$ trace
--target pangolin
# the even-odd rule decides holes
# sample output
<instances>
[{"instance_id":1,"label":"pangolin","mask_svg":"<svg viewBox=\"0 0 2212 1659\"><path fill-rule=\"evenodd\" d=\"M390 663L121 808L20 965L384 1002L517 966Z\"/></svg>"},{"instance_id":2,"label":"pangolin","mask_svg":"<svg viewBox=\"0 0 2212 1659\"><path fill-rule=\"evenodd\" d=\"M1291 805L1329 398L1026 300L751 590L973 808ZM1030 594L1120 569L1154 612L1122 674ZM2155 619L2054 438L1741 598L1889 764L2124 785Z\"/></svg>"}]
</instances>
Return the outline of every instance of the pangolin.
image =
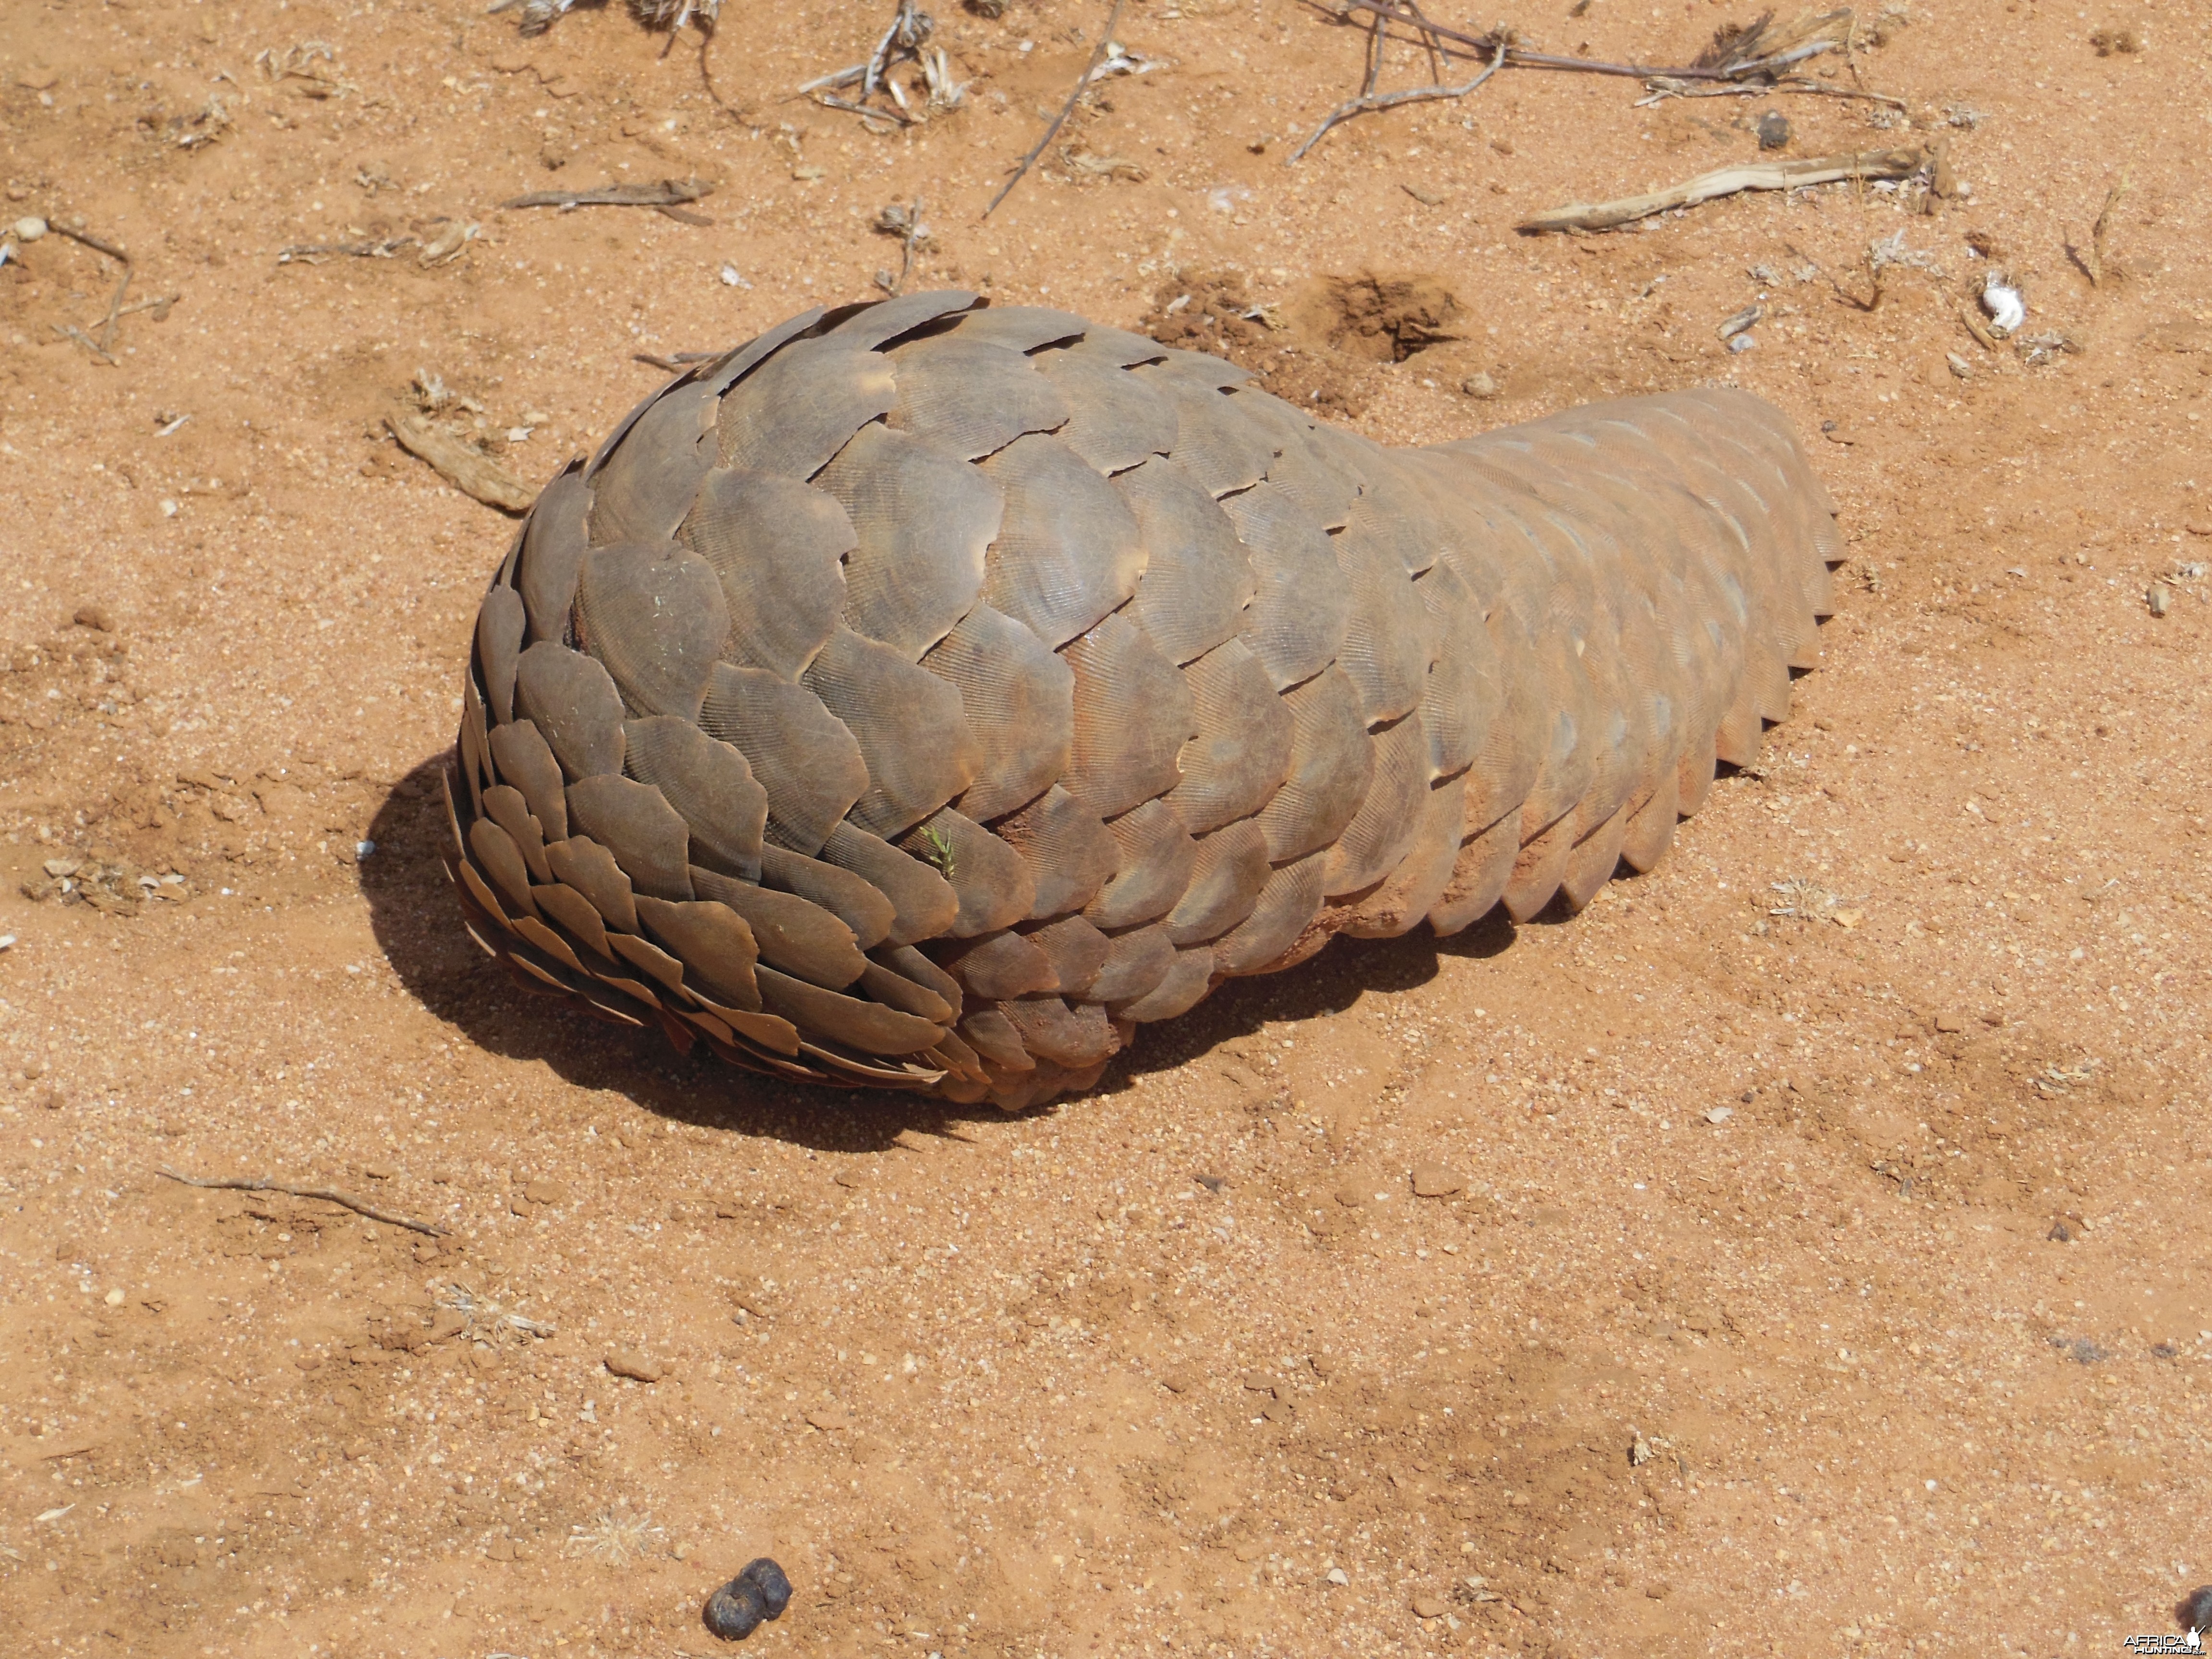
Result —
<instances>
[{"instance_id":1,"label":"pangolin","mask_svg":"<svg viewBox=\"0 0 2212 1659\"><path fill-rule=\"evenodd\" d=\"M1692 390L1599 404L1441 446L1390 449L1286 405L1230 363L1042 307L995 306L955 290L806 313L671 380L543 489L481 605L448 793L452 875L471 933L524 987L766 1073L819 1084L898 1089L1016 1110L1091 1084L1140 1024L1178 1016L1223 981L1301 963L1336 934L1453 933L1501 903L1514 919L1585 904L1621 864L1648 869L1724 763L1748 764L1817 651L1840 544L1827 496L1778 410L1740 391Z\"/></svg>"}]
</instances>

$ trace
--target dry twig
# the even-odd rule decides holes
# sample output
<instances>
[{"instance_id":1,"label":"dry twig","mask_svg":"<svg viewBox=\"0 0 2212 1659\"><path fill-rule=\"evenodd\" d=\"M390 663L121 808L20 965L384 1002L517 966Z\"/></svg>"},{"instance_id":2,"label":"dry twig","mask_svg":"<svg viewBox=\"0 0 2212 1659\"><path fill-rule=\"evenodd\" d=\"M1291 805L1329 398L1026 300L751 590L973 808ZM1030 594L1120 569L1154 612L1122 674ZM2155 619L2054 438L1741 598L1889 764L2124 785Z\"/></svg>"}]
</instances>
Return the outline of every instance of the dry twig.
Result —
<instances>
[{"instance_id":1,"label":"dry twig","mask_svg":"<svg viewBox=\"0 0 2212 1659\"><path fill-rule=\"evenodd\" d=\"M714 222L702 215L684 210L681 204L702 199L716 188L714 183L696 178L689 179L665 179L653 183L624 183L611 181L605 185L578 190L534 191L499 204L502 209L553 207L565 211L585 206L636 206L653 209L683 223L709 226Z\"/></svg>"},{"instance_id":2,"label":"dry twig","mask_svg":"<svg viewBox=\"0 0 2212 1659\"><path fill-rule=\"evenodd\" d=\"M433 1237L450 1237L447 1230L394 1212L386 1211L338 1189L302 1186L257 1178L202 1178L187 1176L166 1166L158 1166L157 1171L161 1176L196 1188L281 1193L295 1197L332 1202L372 1220L407 1229Z\"/></svg>"},{"instance_id":3,"label":"dry twig","mask_svg":"<svg viewBox=\"0 0 2212 1659\"><path fill-rule=\"evenodd\" d=\"M60 222L50 222L50 229L122 264L124 273L112 299L109 311L96 343L75 328L65 329L64 333L93 349L102 359L112 363L115 361L110 353L125 295L131 284L135 270L130 256L119 247Z\"/></svg>"},{"instance_id":4,"label":"dry twig","mask_svg":"<svg viewBox=\"0 0 2212 1659\"><path fill-rule=\"evenodd\" d=\"M900 239L902 250L902 266L895 279L887 270L878 270L874 277L878 286L894 297L900 293L910 272L915 252L932 234L922 217L923 204L918 196L910 204L890 204L879 210L872 227L877 233Z\"/></svg>"},{"instance_id":5,"label":"dry twig","mask_svg":"<svg viewBox=\"0 0 2212 1659\"><path fill-rule=\"evenodd\" d=\"M1574 204L1533 216L1516 227L1523 233L1606 230L1664 211L1748 191L1784 190L1844 180L1907 179L1922 166L1923 153L1916 148L1882 152L1856 153L1780 162L1749 163L1718 169L1660 191L1595 204Z\"/></svg>"},{"instance_id":6,"label":"dry twig","mask_svg":"<svg viewBox=\"0 0 2212 1659\"><path fill-rule=\"evenodd\" d=\"M1105 60L1125 0L1115 0L1093 53L1064 105L1031 149L1023 157L1013 173L988 204L981 216L987 220L1018 184L1060 131Z\"/></svg>"},{"instance_id":7,"label":"dry twig","mask_svg":"<svg viewBox=\"0 0 2212 1659\"><path fill-rule=\"evenodd\" d=\"M1780 72L1812 57L1847 46L1851 15L1848 9L1804 16L1781 28L1771 27L1771 12L1749 28L1735 33L1692 65L1665 66L1617 63L1534 51L1517 45L1509 29L1475 35L1431 21L1414 6L1391 3L1389 0L1341 0L1340 17L1354 9L1415 31L1431 49L1445 40L1487 55L1504 47L1505 66L1644 79L1667 95L1702 95L1677 88L1680 82L1716 82L1711 96L1730 89L1725 83L1756 81L1758 92L1798 92L1866 100L1904 109L1904 101L1887 95L1831 88Z\"/></svg>"},{"instance_id":8,"label":"dry twig","mask_svg":"<svg viewBox=\"0 0 2212 1659\"><path fill-rule=\"evenodd\" d=\"M1509 48L1501 43L1489 64L1468 81L1459 85L1436 84L1378 94L1373 89L1380 59L1379 45L1382 31L1379 23L1375 33L1378 47L1371 54L1366 88L1359 97L1342 104L1331 112L1286 161L1286 165L1296 164L1333 126L1353 116L1416 101L1463 98L1477 89L1506 64Z\"/></svg>"},{"instance_id":9,"label":"dry twig","mask_svg":"<svg viewBox=\"0 0 2212 1659\"><path fill-rule=\"evenodd\" d=\"M280 251L276 259L279 264L295 262L319 264L325 258L337 256L368 258L389 258L399 250L418 241L412 234L370 241L289 246Z\"/></svg>"}]
</instances>

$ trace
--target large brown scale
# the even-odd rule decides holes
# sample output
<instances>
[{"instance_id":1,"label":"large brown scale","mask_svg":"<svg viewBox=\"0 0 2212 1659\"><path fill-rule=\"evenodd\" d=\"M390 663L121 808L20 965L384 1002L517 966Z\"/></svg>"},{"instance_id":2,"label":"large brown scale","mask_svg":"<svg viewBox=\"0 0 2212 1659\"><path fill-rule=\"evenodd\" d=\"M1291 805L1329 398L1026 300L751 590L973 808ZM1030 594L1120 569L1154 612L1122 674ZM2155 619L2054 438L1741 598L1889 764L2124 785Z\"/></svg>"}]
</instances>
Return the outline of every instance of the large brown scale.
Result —
<instances>
[{"instance_id":1,"label":"large brown scale","mask_svg":"<svg viewBox=\"0 0 2212 1659\"><path fill-rule=\"evenodd\" d=\"M481 607L451 795L454 878L472 934L525 986L763 1072L813 1083L893 1088L1016 1109L1091 1084L1139 1024L1179 1015L1224 979L1290 968L1340 933L1455 933L1502 902L1515 920L1588 902L1622 862L1649 868L1705 794L1717 761L1744 765L1789 708L1790 671L1814 665L1839 544L1827 498L1778 411L1746 393L1697 391L1598 404L1449 445L1394 450L1311 420L1224 362L1058 313L947 291L799 316L665 386L543 491Z\"/></svg>"}]
</instances>

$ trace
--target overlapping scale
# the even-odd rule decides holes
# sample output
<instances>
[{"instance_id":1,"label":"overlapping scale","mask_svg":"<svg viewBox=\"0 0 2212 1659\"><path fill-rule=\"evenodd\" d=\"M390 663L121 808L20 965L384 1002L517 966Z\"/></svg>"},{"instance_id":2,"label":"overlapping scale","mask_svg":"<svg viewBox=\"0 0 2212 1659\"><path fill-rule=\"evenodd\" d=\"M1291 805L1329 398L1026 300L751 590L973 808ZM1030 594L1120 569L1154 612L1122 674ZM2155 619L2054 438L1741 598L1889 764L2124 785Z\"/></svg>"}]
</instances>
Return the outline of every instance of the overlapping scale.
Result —
<instances>
[{"instance_id":1,"label":"overlapping scale","mask_svg":"<svg viewBox=\"0 0 2212 1659\"><path fill-rule=\"evenodd\" d=\"M1053 423L1060 440L1100 473L1110 475L1137 466L1153 456L1168 454L1176 442L1177 423L1174 405L1144 380L1131 379L1127 370L1094 354L1044 350L1030 360L1038 374L1056 389L1063 415L1063 422Z\"/></svg>"},{"instance_id":2,"label":"overlapping scale","mask_svg":"<svg viewBox=\"0 0 2212 1659\"><path fill-rule=\"evenodd\" d=\"M859 748L870 782L848 812L853 823L882 837L896 836L963 792L981 768L981 749L965 721L958 688L910 662L896 651L840 626L802 681L851 734Z\"/></svg>"},{"instance_id":3,"label":"overlapping scale","mask_svg":"<svg viewBox=\"0 0 2212 1659\"><path fill-rule=\"evenodd\" d=\"M1072 411L1069 399L1018 350L956 335L921 339L890 353L895 364L897 400L890 416L892 424L925 441L933 448L966 462L981 459L1026 434L1051 431L1066 424Z\"/></svg>"},{"instance_id":4,"label":"overlapping scale","mask_svg":"<svg viewBox=\"0 0 2212 1659\"><path fill-rule=\"evenodd\" d=\"M921 665L958 690L964 719L978 748L979 771L958 801L963 811L981 822L997 817L1036 799L1066 771L1075 734L1075 678L1066 660L1048 649L1030 629L988 606L978 604L923 658Z\"/></svg>"},{"instance_id":5,"label":"overlapping scale","mask_svg":"<svg viewBox=\"0 0 2212 1659\"><path fill-rule=\"evenodd\" d=\"M858 545L857 532L837 500L797 480L769 473L719 468L708 473L679 533L682 540L714 570L722 586L730 627L726 654L730 661L794 680L825 642L846 602L843 557Z\"/></svg>"},{"instance_id":6,"label":"overlapping scale","mask_svg":"<svg viewBox=\"0 0 2212 1659\"><path fill-rule=\"evenodd\" d=\"M622 543L592 549L582 561L574 613L577 644L608 670L630 714L640 715L673 715L695 723L714 665L721 659L731 629L721 582L708 562L667 541L654 544Z\"/></svg>"},{"instance_id":7,"label":"overlapping scale","mask_svg":"<svg viewBox=\"0 0 2212 1659\"><path fill-rule=\"evenodd\" d=\"M587 525L593 546L625 543L659 543L672 538L690 511L702 479L715 461L714 422L719 404L709 383L683 380L651 401L605 459L587 474L593 495Z\"/></svg>"},{"instance_id":8,"label":"overlapping scale","mask_svg":"<svg viewBox=\"0 0 2212 1659\"><path fill-rule=\"evenodd\" d=\"M586 521L592 496L580 465L573 463L543 490L531 512L516 568L515 588L525 603L528 642L565 641L580 561L590 543Z\"/></svg>"},{"instance_id":9,"label":"overlapping scale","mask_svg":"<svg viewBox=\"0 0 2212 1659\"><path fill-rule=\"evenodd\" d=\"M864 425L888 413L896 404L895 374L890 361L872 350L830 338L802 340L774 355L722 398L718 419L720 461L731 469L769 472L800 481L814 477Z\"/></svg>"},{"instance_id":10,"label":"overlapping scale","mask_svg":"<svg viewBox=\"0 0 2212 1659\"><path fill-rule=\"evenodd\" d=\"M1004 491L1005 514L988 560L982 596L993 607L1030 627L1048 646L1057 648L1115 610L1133 594L1143 567L1143 545L1133 515L1118 491L1066 446L1047 434L1022 438L979 465L981 471Z\"/></svg>"},{"instance_id":11,"label":"overlapping scale","mask_svg":"<svg viewBox=\"0 0 2212 1659\"><path fill-rule=\"evenodd\" d=\"M1201 834L1261 810L1289 775L1294 744L1295 716L1273 689L1257 658L1243 641L1232 638L1188 665L1182 675L1192 701L1195 732L1177 756L1179 781L1164 799L1192 833Z\"/></svg>"},{"instance_id":12,"label":"overlapping scale","mask_svg":"<svg viewBox=\"0 0 2212 1659\"><path fill-rule=\"evenodd\" d=\"M768 671L720 665L714 670L702 703L701 724L705 732L739 750L765 790L771 829L787 846L810 855L820 848L834 826L870 787L867 769L854 734L826 708L811 690L783 681Z\"/></svg>"},{"instance_id":13,"label":"overlapping scale","mask_svg":"<svg viewBox=\"0 0 2212 1659\"><path fill-rule=\"evenodd\" d=\"M658 716L625 723L625 769L631 777L656 787L684 821L690 832L691 861L748 879L759 878L768 798L739 750L710 737L690 721L675 716Z\"/></svg>"},{"instance_id":14,"label":"overlapping scale","mask_svg":"<svg viewBox=\"0 0 2212 1659\"><path fill-rule=\"evenodd\" d=\"M522 652L518 666L515 708L521 718L530 721L548 744L563 774L570 780L618 773L623 764L624 708L619 691L605 668L590 657L546 640Z\"/></svg>"},{"instance_id":15,"label":"overlapping scale","mask_svg":"<svg viewBox=\"0 0 2212 1659\"><path fill-rule=\"evenodd\" d=\"M1023 859L1035 878L1030 917L1053 917L1085 906L1121 866L1121 854L1115 838L1098 816L1056 783L1024 809L998 822L998 836Z\"/></svg>"},{"instance_id":16,"label":"overlapping scale","mask_svg":"<svg viewBox=\"0 0 2212 1659\"><path fill-rule=\"evenodd\" d=\"M1235 525L1217 502L1170 459L1153 459L1113 480L1135 515L1144 548L1144 564L1133 610L1137 621L1173 660L1184 665L1235 636L1257 588L1257 579Z\"/></svg>"},{"instance_id":17,"label":"overlapping scale","mask_svg":"<svg viewBox=\"0 0 2212 1659\"><path fill-rule=\"evenodd\" d=\"M1285 690L1321 672L1336 659L1350 619L1351 600L1330 538L1281 490L1261 483L1222 502L1248 552L1256 584L1254 597L1243 614L1239 633L1266 669L1277 690Z\"/></svg>"},{"instance_id":18,"label":"overlapping scale","mask_svg":"<svg viewBox=\"0 0 2212 1659\"><path fill-rule=\"evenodd\" d=\"M845 561L844 625L913 660L941 639L973 607L985 580L987 551L1000 532L1005 506L1000 489L963 457L908 433L872 424L863 428L816 480L816 487L842 505L857 540Z\"/></svg>"},{"instance_id":19,"label":"overlapping scale","mask_svg":"<svg viewBox=\"0 0 2212 1659\"><path fill-rule=\"evenodd\" d=\"M1175 665L1141 629L1117 612L1070 642L1061 653L1074 676L1073 744L1061 784L1073 797L1102 818L1111 817L1177 787L1181 776L1176 757L1197 730L1192 693Z\"/></svg>"}]
</instances>

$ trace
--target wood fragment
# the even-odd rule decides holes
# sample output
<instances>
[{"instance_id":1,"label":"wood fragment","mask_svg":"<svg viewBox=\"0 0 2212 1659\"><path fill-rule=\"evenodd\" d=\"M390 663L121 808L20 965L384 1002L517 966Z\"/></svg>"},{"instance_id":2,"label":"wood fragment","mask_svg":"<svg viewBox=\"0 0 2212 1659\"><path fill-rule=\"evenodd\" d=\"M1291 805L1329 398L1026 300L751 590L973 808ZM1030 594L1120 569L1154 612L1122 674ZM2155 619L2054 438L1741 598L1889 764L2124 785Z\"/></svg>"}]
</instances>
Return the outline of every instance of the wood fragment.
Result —
<instances>
[{"instance_id":1,"label":"wood fragment","mask_svg":"<svg viewBox=\"0 0 2212 1659\"><path fill-rule=\"evenodd\" d=\"M611 181L605 185L577 190L553 190L532 191L499 204L504 209L551 207L566 210L586 206L634 206L665 209L702 199L717 187L713 182L696 178L641 183Z\"/></svg>"},{"instance_id":2,"label":"wood fragment","mask_svg":"<svg viewBox=\"0 0 2212 1659\"><path fill-rule=\"evenodd\" d=\"M519 514L528 510L537 494L480 451L417 415L387 415L385 422L397 441L410 453L426 461L451 483L476 500L504 511Z\"/></svg>"},{"instance_id":3,"label":"wood fragment","mask_svg":"<svg viewBox=\"0 0 2212 1659\"><path fill-rule=\"evenodd\" d=\"M196 1188L280 1193L296 1197L332 1202L377 1222L400 1227L434 1237L451 1237L448 1231L427 1222L375 1206L340 1189L301 1186L259 1178L234 1177L202 1178L188 1176L166 1166L157 1166L157 1173L164 1177Z\"/></svg>"},{"instance_id":4,"label":"wood fragment","mask_svg":"<svg viewBox=\"0 0 2212 1659\"><path fill-rule=\"evenodd\" d=\"M1056 137L1105 58L1126 0L1115 0L1091 56L1067 99L1032 149L1023 157L1012 175L988 204L981 217L987 219L1023 179L1038 158Z\"/></svg>"},{"instance_id":5,"label":"wood fragment","mask_svg":"<svg viewBox=\"0 0 2212 1659\"><path fill-rule=\"evenodd\" d=\"M2101 287L2105 269L2106 240L2114 211L2131 189L2131 176L2124 168L2118 180L2108 191L2103 205L2093 228L2087 270L2093 287Z\"/></svg>"},{"instance_id":6,"label":"wood fragment","mask_svg":"<svg viewBox=\"0 0 2212 1659\"><path fill-rule=\"evenodd\" d=\"M1855 153L1781 162L1748 163L1718 169L1662 190L1598 204L1573 204L1523 220L1516 228L1525 234L1608 229L1676 208L1691 206L1742 191L1784 190L1846 180L1907 179L1923 165L1923 153L1917 147L1890 151Z\"/></svg>"}]
</instances>

